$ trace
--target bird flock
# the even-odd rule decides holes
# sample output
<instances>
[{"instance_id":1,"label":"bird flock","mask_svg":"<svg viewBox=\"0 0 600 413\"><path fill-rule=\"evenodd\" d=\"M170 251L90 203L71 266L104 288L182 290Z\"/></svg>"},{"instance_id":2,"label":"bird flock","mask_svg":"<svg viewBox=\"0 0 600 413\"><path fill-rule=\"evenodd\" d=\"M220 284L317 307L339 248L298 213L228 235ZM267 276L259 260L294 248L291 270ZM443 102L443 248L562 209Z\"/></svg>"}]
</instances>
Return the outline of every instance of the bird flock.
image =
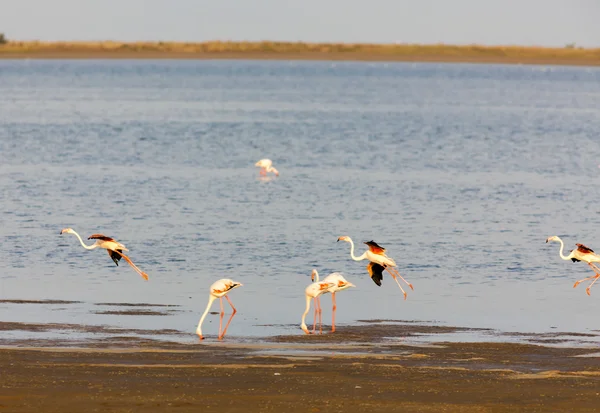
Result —
<instances>
[{"instance_id":1,"label":"bird flock","mask_svg":"<svg viewBox=\"0 0 600 413\"><path fill-rule=\"evenodd\" d=\"M305 288L306 308L302 315L300 327L307 334L315 334L317 323L319 327L319 333L322 333L322 310L320 302L320 296L327 293L331 293L332 301L332 314L331 333L335 332L335 314L337 308L335 298L336 293L356 286L350 282L339 272L332 273L320 280L317 270L313 269L311 275L312 283ZM369 248L360 256L354 256L354 241L348 236L341 236L336 240L350 243L350 257L355 261L367 260L369 263L366 267L368 274L377 286L382 286L383 272L387 271L395 281L402 292L406 301L407 294L399 280L405 283L413 291L413 285L400 275L395 261L386 255L386 249L372 240L364 243ZM215 281L209 288L209 298L206 308L199 321L196 330L199 339L203 341L202 325L214 302L218 298L220 302L220 315L218 339L222 340L237 310L228 296L229 291L244 285L239 282L226 278ZM71 228L65 228L60 233L61 235L66 233L75 235L85 249L90 250L98 248L106 249L110 257L117 266L122 258L145 280L149 280L149 276L138 267L132 261L123 251L129 251L123 244L110 237L100 234L93 234L87 239L96 241L90 245L85 244L80 235ZM559 255L561 259L574 262L586 262L594 272L594 275L574 282L574 288L584 281L593 280L586 289L586 294L591 295L591 288L600 277L600 268L595 264L600 262L600 256L587 246L577 243L577 248L564 255L564 241L557 236L552 236L546 239L546 243L553 241L560 243ZM274 167L271 159L262 159L254 165L260 168L259 173L262 177L266 177L270 172L279 177L279 171ZM224 328L223 323L224 315L223 296L227 300L233 310ZM314 315L312 332L306 324L306 317L310 311L312 301L314 305Z\"/></svg>"}]
</instances>

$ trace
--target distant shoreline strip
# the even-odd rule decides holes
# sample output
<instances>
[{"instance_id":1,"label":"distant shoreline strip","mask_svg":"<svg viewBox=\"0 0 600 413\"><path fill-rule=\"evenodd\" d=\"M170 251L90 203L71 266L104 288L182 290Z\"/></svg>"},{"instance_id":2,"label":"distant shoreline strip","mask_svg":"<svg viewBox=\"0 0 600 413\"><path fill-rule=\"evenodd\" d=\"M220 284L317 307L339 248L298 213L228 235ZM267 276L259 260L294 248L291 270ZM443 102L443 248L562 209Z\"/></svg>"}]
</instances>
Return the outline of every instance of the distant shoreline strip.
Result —
<instances>
[{"instance_id":1,"label":"distant shoreline strip","mask_svg":"<svg viewBox=\"0 0 600 413\"><path fill-rule=\"evenodd\" d=\"M357 61L486 63L561 65L600 66L600 49L587 49L570 46L559 48L508 46L490 46L468 45L464 46L442 45L378 44L291 43L283 42L210 42L200 43L144 42L127 43L121 42L35 42L10 42L0 45L0 59L231 59Z\"/></svg>"}]
</instances>

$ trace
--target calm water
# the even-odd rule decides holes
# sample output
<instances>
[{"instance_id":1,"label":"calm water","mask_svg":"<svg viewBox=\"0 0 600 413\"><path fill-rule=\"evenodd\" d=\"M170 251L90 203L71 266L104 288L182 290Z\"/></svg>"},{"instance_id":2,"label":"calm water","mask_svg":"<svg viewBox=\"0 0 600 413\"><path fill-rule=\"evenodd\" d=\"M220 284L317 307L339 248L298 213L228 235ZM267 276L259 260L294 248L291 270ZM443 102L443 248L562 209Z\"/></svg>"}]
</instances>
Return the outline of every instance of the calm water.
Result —
<instances>
[{"instance_id":1,"label":"calm water","mask_svg":"<svg viewBox=\"0 0 600 413\"><path fill-rule=\"evenodd\" d=\"M245 283L230 296L239 311L230 328L229 335L241 337L303 332L298 327L304 305L303 292L313 266L325 275L340 270L358 287L338 295L338 322L345 325L368 319L396 319L529 332L561 331L588 332L600 330L600 282L587 297L584 284L573 290L573 281L591 275L588 265L560 261L557 245L543 242L550 235L562 235L570 250L576 241L600 249L600 69L540 66L223 61L0 61L0 186L2 237L0 256L0 299L71 299L82 303L63 305L0 304L0 321L81 323L145 329L171 328L192 333L207 301L207 286L223 276ZM380 289L367 276L364 263L350 261L348 243L335 243L339 235L351 235L362 253L362 241L374 240L386 247L404 276L416 286L406 302L389 276ZM84 237L100 232L116 238L130 248L130 257L151 276L146 283L124 263L117 269L104 251L85 251L73 235L57 235L63 227L72 227ZM113 308L96 303L145 303L181 305L166 316L123 316L96 314ZM262 157L271 158L281 173L279 179L261 181L253 164ZM208 336L215 335L217 316L212 315L203 329ZM329 320L330 298L324 298L324 320Z\"/></svg>"}]
</instances>

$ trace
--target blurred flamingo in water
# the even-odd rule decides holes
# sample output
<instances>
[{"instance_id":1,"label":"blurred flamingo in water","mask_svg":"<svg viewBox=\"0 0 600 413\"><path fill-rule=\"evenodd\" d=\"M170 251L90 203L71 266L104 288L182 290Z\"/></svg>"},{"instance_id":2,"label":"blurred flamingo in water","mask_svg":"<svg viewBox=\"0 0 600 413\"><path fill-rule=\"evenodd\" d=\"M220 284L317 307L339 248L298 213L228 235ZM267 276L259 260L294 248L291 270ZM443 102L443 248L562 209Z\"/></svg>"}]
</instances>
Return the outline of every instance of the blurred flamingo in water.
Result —
<instances>
[{"instance_id":1,"label":"blurred flamingo in water","mask_svg":"<svg viewBox=\"0 0 600 413\"><path fill-rule=\"evenodd\" d=\"M261 176L266 176L268 172L272 172L277 176L279 176L279 173L277 169L272 166L272 161L269 159L260 159L255 165L256 167L260 167L261 168L259 172Z\"/></svg>"}]
</instances>

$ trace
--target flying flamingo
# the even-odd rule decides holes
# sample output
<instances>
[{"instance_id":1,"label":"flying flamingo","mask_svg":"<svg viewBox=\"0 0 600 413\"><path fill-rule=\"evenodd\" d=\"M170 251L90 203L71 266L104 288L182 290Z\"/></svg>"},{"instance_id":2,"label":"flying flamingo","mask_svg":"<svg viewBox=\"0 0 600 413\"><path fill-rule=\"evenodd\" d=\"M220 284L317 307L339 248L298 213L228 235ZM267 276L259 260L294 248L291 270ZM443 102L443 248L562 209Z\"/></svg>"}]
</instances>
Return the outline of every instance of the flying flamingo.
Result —
<instances>
[{"instance_id":1,"label":"flying flamingo","mask_svg":"<svg viewBox=\"0 0 600 413\"><path fill-rule=\"evenodd\" d=\"M586 294L591 295L590 290L593 285L600 277L600 268L596 265L594 263L600 262L600 255L596 254L593 250L582 244L576 243L577 249L570 251L569 255L565 256L563 254L564 244L561 238L557 236L551 236L545 242L554 241L559 242L561 246L559 253L560 257L564 260L571 260L575 262L583 261L588 263L591 268L595 272L595 276L588 277L575 282L573 288L577 287L581 282L592 279L594 280L586 289Z\"/></svg>"},{"instance_id":2,"label":"flying flamingo","mask_svg":"<svg viewBox=\"0 0 600 413\"><path fill-rule=\"evenodd\" d=\"M356 261L366 260L370 261L367 269L374 282L380 287L383 276L383 269L387 270L392 276L397 283L404 295L404 299L406 300L407 294L398 281L397 276L401 279L413 290L414 290L413 286L402 277L397 270L395 261L385 254L385 249L372 240L364 243L370 248L364 253L357 257L354 254L354 244L351 238L347 236L340 236L337 241L345 241L351 243L351 258Z\"/></svg>"},{"instance_id":3,"label":"flying flamingo","mask_svg":"<svg viewBox=\"0 0 600 413\"><path fill-rule=\"evenodd\" d=\"M332 328L331 333L335 332L335 313L337 308L336 304L335 297L336 292L342 291L346 289L351 287L355 287L355 285L346 280L342 274L338 272L333 272L323 279L323 282L330 282L335 285L326 291L332 294ZM319 275L317 270L313 268L311 275L311 280L314 282L319 282ZM317 296L316 301L319 301L319 310L320 308L320 301Z\"/></svg>"},{"instance_id":4,"label":"flying flamingo","mask_svg":"<svg viewBox=\"0 0 600 413\"><path fill-rule=\"evenodd\" d=\"M79 240L81 244L85 249L92 250L96 248L103 248L107 250L108 254L117 266L121 258L124 258L135 271L146 280L148 280L148 275L142 271L131 261L129 257L122 253L129 250L126 247L112 238L99 234L94 234L87 238L89 239L96 239L95 243L91 245L86 245L83 241L79 234L70 228L65 228L59 234L67 233L74 234Z\"/></svg>"},{"instance_id":5,"label":"flying flamingo","mask_svg":"<svg viewBox=\"0 0 600 413\"><path fill-rule=\"evenodd\" d=\"M329 289L336 285L332 282L326 282L322 281L320 282L314 282L308 286L305 290L306 303L306 307L305 311L302 316L301 327L306 334L310 334L310 333L305 323L305 318L310 310L310 304L311 300L315 301L314 323L313 328L313 335L316 329L316 324L317 314L319 314L320 332L322 332L322 324L320 304L317 298L321 295L328 292Z\"/></svg>"},{"instance_id":6,"label":"flying flamingo","mask_svg":"<svg viewBox=\"0 0 600 413\"><path fill-rule=\"evenodd\" d=\"M260 172L259 172L261 176L266 176L268 172L272 172L277 176L279 176L279 173L277 169L272 166L272 161L269 159L261 159L254 165L257 167L261 167Z\"/></svg>"},{"instance_id":7,"label":"flying flamingo","mask_svg":"<svg viewBox=\"0 0 600 413\"><path fill-rule=\"evenodd\" d=\"M201 327L203 322L209 311L214 301L218 298L220 299L220 306L221 310L220 315L219 331L218 340L222 339L225 335L228 327L233 317L237 311L227 294L233 289L244 285L230 279L221 279L211 284L209 291L209 298L207 306L202 316L201 317L197 327L196 332L201 341L203 338ZM224 295L227 300L233 309L233 311L224 329L221 334L222 322L224 315L223 301L222 299Z\"/></svg>"}]
</instances>

